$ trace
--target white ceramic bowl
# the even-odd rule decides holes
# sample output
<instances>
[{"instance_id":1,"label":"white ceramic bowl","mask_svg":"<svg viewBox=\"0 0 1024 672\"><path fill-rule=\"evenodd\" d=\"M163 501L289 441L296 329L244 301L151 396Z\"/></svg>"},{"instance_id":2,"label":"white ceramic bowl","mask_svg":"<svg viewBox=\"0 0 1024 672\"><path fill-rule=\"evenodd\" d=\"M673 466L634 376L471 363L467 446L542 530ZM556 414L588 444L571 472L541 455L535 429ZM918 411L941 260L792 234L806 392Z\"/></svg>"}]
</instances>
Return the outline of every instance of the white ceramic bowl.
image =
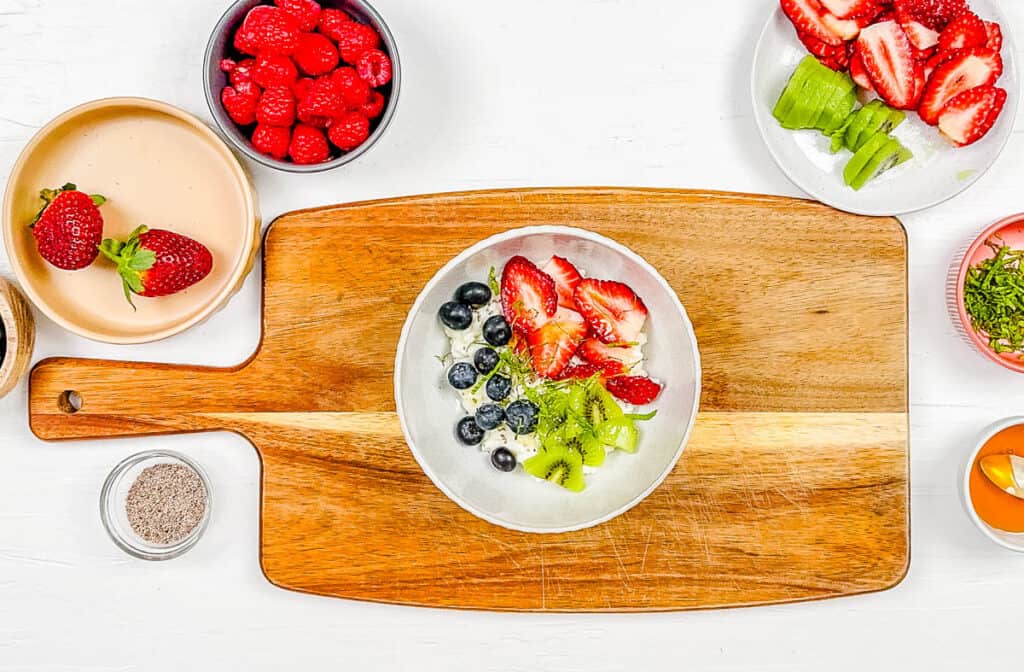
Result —
<instances>
[{"instance_id":1,"label":"white ceramic bowl","mask_svg":"<svg viewBox=\"0 0 1024 672\"><path fill-rule=\"evenodd\" d=\"M970 490L970 477L978 454L993 436L1012 426L1024 424L1024 416L1004 419L992 424L983 431L977 444L961 468L962 476L960 480L960 486L963 505L968 516L981 533L996 544L1010 550L1024 553L1024 534L1006 532L992 527L982 520L976 512L972 502Z\"/></svg>"},{"instance_id":2,"label":"white ceramic bowl","mask_svg":"<svg viewBox=\"0 0 1024 672\"><path fill-rule=\"evenodd\" d=\"M1012 24L995 0L971 0L972 9L984 19L999 21L1005 41L1001 52L1005 70L997 85L1007 90L1008 98L1001 116L987 136L971 146L957 149L910 111L905 122L893 133L915 155L912 160L884 174L857 192L846 186L841 172L851 155L846 150L834 155L829 152L829 139L815 131L792 131L782 128L772 114L772 110L798 62L808 53L797 37L792 25L777 3L760 37L754 54L751 83L754 116L769 152L780 168L797 187L823 203L851 213L875 216L897 215L924 209L946 201L971 186L992 166L1013 132L1020 92Z\"/></svg>"},{"instance_id":3,"label":"white ceramic bowl","mask_svg":"<svg viewBox=\"0 0 1024 672\"><path fill-rule=\"evenodd\" d=\"M632 508L653 491L673 469L686 443L695 420L700 398L701 373L698 347L692 325L675 292L654 268L627 248L603 236L585 230L566 227L546 226L516 229L488 238L459 254L435 274L415 301L403 329L396 358L395 377L396 406L405 437L416 460L438 488L464 509L485 520L510 529L536 533L558 533L586 528L606 521ZM540 263L556 253L577 264L587 276L625 281L643 298L650 312L647 328L649 341L645 348L647 370L667 385L653 407L659 411L653 420L639 424L641 436L637 454L612 453L602 468L589 476L586 491L576 494L530 477L519 468L513 473L500 473L491 466L485 452L458 444L453 428L463 413L457 394L447 385L446 371L436 357L448 352L448 342L436 313L462 283L472 280L486 281L490 267L501 269L510 257L520 254Z\"/></svg>"}]
</instances>

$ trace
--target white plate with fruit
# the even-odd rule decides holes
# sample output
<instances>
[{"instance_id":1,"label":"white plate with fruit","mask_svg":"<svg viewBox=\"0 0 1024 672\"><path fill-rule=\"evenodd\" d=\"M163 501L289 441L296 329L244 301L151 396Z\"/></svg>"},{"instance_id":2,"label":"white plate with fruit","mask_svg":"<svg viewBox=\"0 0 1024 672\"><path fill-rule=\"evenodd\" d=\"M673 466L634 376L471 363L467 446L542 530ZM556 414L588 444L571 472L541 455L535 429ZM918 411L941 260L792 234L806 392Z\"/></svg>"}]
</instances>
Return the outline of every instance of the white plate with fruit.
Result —
<instances>
[{"instance_id":1,"label":"white plate with fruit","mask_svg":"<svg viewBox=\"0 0 1024 672\"><path fill-rule=\"evenodd\" d=\"M1019 97L1019 84L1010 25L995 0L780 0L764 29L755 52L751 84L755 118L769 150L777 164L799 188L824 203L851 213L879 216L909 213L939 204L968 188L994 163L1012 133Z\"/></svg>"},{"instance_id":2,"label":"white plate with fruit","mask_svg":"<svg viewBox=\"0 0 1024 672\"><path fill-rule=\"evenodd\" d=\"M399 342L395 371L396 407L407 442L426 475L452 500L480 518L511 529L539 533L557 533L585 528L608 520L632 508L657 487L677 463L695 420L700 398L700 361L694 330L677 295L657 271L636 254L608 238L577 228L545 226L512 230L473 245L442 268L425 287L409 313Z\"/></svg>"}]
</instances>

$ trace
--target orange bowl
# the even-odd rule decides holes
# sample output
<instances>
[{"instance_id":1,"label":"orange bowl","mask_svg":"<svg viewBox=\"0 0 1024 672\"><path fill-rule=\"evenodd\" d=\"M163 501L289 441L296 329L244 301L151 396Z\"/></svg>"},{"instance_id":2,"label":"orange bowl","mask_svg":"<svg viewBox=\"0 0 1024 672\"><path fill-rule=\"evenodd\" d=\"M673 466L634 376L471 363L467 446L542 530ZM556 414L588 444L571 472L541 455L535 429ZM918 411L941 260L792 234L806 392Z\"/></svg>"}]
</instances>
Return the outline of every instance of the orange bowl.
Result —
<instances>
[{"instance_id":1,"label":"orange bowl","mask_svg":"<svg viewBox=\"0 0 1024 672\"><path fill-rule=\"evenodd\" d=\"M70 331L98 341L120 344L148 342L172 336L202 321L222 307L239 288L252 267L259 245L260 219L255 191L245 170L226 144L196 117L165 103L141 98L111 98L86 103L62 114L43 127L23 150L10 175L3 203L3 236L11 265L29 299L48 317ZM29 225L40 207L39 191L71 182L89 194L102 194L109 200L100 208L104 218L104 237L124 238L139 225L167 229L195 238L212 250L214 268L204 280L176 295L158 298L135 297L136 311L126 300L114 265L101 258L85 269L67 272L52 266L40 257Z\"/></svg>"},{"instance_id":2,"label":"orange bowl","mask_svg":"<svg viewBox=\"0 0 1024 672\"><path fill-rule=\"evenodd\" d=\"M989 346L988 337L973 328L970 316L967 314L964 301L964 285L969 269L987 259L994 257L994 252L985 244L992 239L999 238L1007 245L1016 249L1024 249L1024 212L1001 220L984 230L967 249L960 263L952 296L961 328L961 334L986 358L1006 368L1024 374L1024 360L1019 352L997 353Z\"/></svg>"}]
</instances>

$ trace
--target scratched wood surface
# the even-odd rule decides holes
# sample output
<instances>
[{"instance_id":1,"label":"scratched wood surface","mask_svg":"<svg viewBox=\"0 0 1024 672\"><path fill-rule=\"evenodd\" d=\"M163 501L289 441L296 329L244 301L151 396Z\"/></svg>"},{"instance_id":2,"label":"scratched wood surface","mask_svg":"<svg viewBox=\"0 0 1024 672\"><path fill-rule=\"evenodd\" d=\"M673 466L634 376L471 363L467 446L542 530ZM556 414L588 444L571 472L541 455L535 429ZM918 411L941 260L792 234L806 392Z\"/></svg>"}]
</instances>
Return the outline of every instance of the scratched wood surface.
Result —
<instances>
[{"instance_id":1,"label":"scratched wood surface","mask_svg":"<svg viewBox=\"0 0 1024 672\"><path fill-rule=\"evenodd\" d=\"M230 429L248 437L262 458L261 563L268 580L284 588L349 598L419 605L509 610L616 611L704 608L814 599L885 589L902 580L908 561L907 335L905 234L896 220L849 216L806 201L761 196L660 190L546 189L437 195L364 203L291 213L274 222L265 245L263 342L250 361L230 369L63 359L44 360L31 374L30 425L38 437L55 440ZM462 511L433 486L410 457L396 420L391 383L394 352L406 311L425 282L448 259L472 243L499 231L532 224L568 224L590 228L626 244L655 265L676 289L694 321L704 364L704 397L695 432L677 468L658 490L629 513L598 527L565 535L534 536L495 527ZM60 398L69 389L80 393L83 407L72 415Z\"/></svg>"}]
</instances>

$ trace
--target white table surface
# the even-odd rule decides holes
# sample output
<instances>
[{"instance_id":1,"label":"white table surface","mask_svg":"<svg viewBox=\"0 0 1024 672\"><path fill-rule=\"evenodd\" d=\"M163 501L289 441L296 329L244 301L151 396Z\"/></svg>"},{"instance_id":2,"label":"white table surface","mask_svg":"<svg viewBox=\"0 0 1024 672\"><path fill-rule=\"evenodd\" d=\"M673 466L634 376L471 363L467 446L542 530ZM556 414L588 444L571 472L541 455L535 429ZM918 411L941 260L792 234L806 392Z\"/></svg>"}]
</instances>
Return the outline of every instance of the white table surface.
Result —
<instances>
[{"instance_id":1,"label":"white table surface","mask_svg":"<svg viewBox=\"0 0 1024 672\"><path fill-rule=\"evenodd\" d=\"M344 663L345 669L644 670L767 670L895 668L972 669L975 662L1016 663L1024 558L990 544L973 528L961 509L957 485L959 464L986 424L1024 411L1024 378L987 363L957 338L944 307L947 266L960 245L998 217L1024 210L1021 122L996 166L966 193L935 209L903 218L910 235L912 558L908 579L889 592L815 603L721 611L648 615L515 615L404 608L298 595L267 584L257 562L257 458L246 441L230 433L51 445L35 440L26 424L26 384L0 402L0 670L46 670L317 669ZM569 0L504 3L463 0L375 0L399 41L405 73L401 105L393 126L374 151L350 167L314 176L288 175L253 166L265 221L294 208L377 197L479 188L563 185L616 185L699 188L800 195L770 160L752 122L747 81L753 44L772 1ZM201 89L204 42L228 0L0 0L0 180L34 131L64 109L92 98L138 94L165 100L210 120ZM195 550L167 564L136 561L115 548L101 527L96 504L101 482L113 464L135 451L156 448L177 449L202 461L215 484L216 508L210 529ZM37 358L61 355L226 365L246 359L258 341L259 271L227 308L203 326L159 344L126 347L104 346L70 335L39 315ZM1016 35L1024 40L1024 1L1004 0ZM10 267L0 251L0 273L10 277Z\"/></svg>"}]
</instances>

